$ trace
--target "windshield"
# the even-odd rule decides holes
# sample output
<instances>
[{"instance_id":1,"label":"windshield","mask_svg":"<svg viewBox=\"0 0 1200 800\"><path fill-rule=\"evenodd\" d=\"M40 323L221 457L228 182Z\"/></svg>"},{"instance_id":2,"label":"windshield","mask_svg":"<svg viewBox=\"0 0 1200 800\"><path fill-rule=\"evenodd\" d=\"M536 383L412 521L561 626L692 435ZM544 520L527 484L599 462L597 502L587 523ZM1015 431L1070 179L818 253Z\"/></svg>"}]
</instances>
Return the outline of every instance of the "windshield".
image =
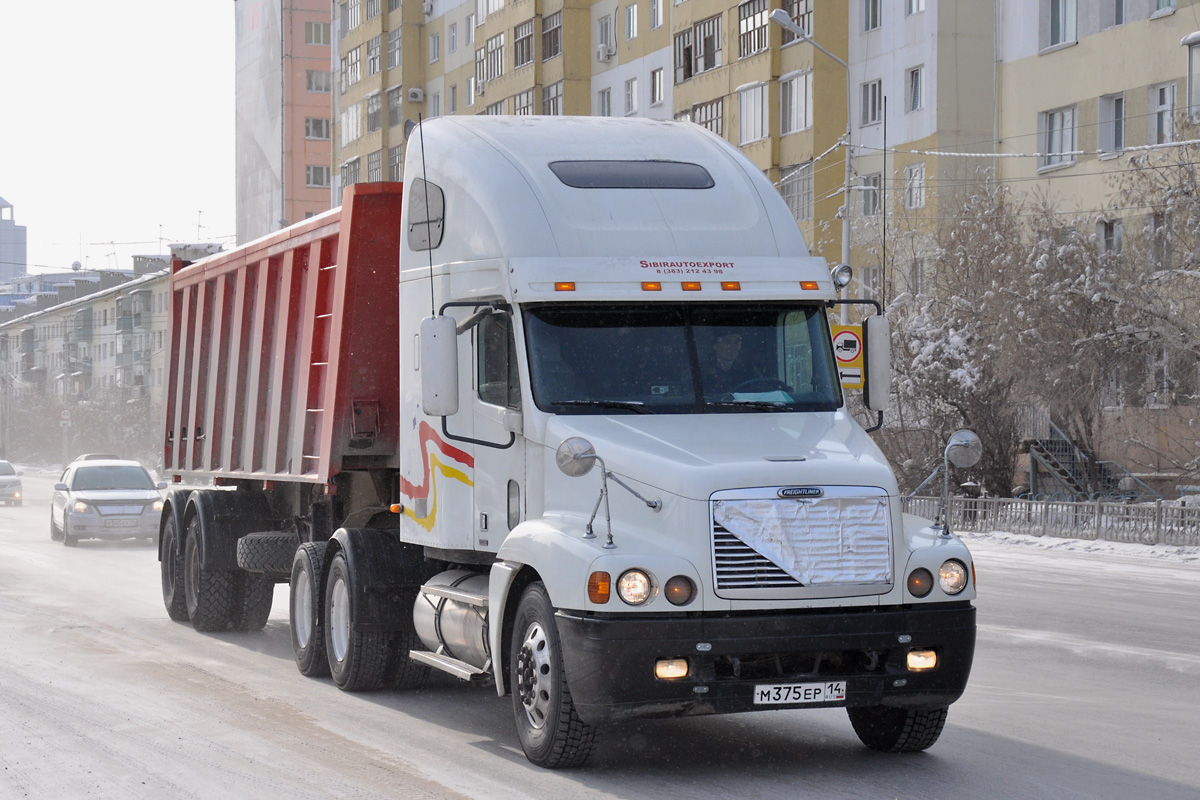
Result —
<instances>
[{"instance_id":1,"label":"windshield","mask_svg":"<svg viewBox=\"0 0 1200 800\"><path fill-rule=\"evenodd\" d=\"M4 461L0 461L0 475L5 475L9 476L17 474L14 468L9 462Z\"/></svg>"},{"instance_id":2,"label":"windshield","mask_svg":"<svg viewBox=\"0 0 1200 800\"><path fill-rule=\"evenodd\" d=\"M525 341L530 355L532 393L538 408L554 413L746 413L766 411L834 411L841 403L827 319L821 304L748 302L713 304L630 304L525 306Z\"/></svg>"},{"instance_id":3,"label":"windshield","mask_svg":"<svg viewBox=\"0 0 1200 800\"><path fill-rule=\"evenodd\" d=\"M138 490L153 490L155 486L146 470L139 466L131 465L129 466L108 466L80 467L75 473L71 486L72 490L113 490L117 489Z\"/></svg>"}]
</instances>

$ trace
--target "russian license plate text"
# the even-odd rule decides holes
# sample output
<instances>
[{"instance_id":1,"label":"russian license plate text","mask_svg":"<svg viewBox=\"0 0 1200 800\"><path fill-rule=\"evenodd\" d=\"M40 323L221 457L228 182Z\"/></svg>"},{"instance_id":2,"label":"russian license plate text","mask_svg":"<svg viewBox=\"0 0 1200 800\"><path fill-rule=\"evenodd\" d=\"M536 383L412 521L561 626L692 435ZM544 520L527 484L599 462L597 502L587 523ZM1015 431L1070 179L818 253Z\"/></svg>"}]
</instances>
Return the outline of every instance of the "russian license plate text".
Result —
<instances>
[{"instance_id":1,"label":"russian license plate text","mask_svg":"<svg viewBox=\"0 0 1200 800\"><path fill-rule=\"evenodd\" d=\"M759 705L841 702L845 701L846 685L844 681L835 682L769 685L756 685L754 689L754 704Z\"/></svg>"}]
</instances>

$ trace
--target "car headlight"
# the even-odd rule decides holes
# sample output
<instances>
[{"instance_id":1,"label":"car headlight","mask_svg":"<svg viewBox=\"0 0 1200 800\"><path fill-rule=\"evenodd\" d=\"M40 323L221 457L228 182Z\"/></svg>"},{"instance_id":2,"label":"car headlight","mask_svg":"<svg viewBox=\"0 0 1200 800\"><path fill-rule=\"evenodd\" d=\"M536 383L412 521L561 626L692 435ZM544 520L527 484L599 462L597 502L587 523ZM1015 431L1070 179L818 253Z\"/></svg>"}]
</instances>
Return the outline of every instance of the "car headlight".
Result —
<instances>
[{"instance_id":1,"label":"car headlight","mask_svg":"<svg viewBox=\"0 0 1200 800\"><path fill-rule=\"evenodd\" d=\"M157 512L162 510L164 506L164 501L160 499L153 501L152 506L153 510Z\"/></svg>"},{"instance_id":2,"label":"car headlight","mask_svg":"<svg viewBox=\"0 0 1200 800\"><path fill-rule=\"evenodd\" d=\"M623 573L618 580L617 585L618 596L629 605L640 605L646 603L653 595L653 585L648 575L643 571L636 569L631 569Z\"/></svg>"},{"instance_id":3,"label":"car headlight","mask_svg":"<svg viewBox=\"0 0 1200 800\"><path fill-rule=\"evenodd\" d=\"M967 584L967 569L959 560L946 560L939 569L938 579L940 587L946 594L955 595L963 591Z\"/></svg>"},{"instance_id":4,"label":"car headlight","mask_svg":"<svg viewBox=\"0 0 1200 800\"><path fill-rule=\"evenodd\" d=\"M90 511L90 508L86 502L76 500L72 506L72 510L77 513L86 513Z\"/></svg>"}]
</instances>

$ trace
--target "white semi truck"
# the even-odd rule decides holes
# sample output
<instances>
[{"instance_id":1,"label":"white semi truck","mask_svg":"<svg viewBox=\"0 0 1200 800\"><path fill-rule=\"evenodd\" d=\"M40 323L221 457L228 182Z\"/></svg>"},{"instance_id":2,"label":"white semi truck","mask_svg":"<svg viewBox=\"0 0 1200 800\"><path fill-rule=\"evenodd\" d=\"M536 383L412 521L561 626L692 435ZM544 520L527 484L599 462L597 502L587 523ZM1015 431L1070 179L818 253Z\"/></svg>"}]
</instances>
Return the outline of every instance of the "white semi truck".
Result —
<instances>
[{"instance_id":1,"label":"white semi truck","mask_svg":"<svg viewBox=\"0 0 1200 800\"><path fill-rule=\"evenodd\" d=\"M812 257L777 189L736 149L696 125L638 119L475 116L425 120L408 138L404 183L349 186L341 208L230 252L175 269L164 464L176 481L214 486L171 491L164 509L160 550L164 601L170 615L204 630L253 629L265 624L275 583L289 580L292 635L298 669L349 690L416 687L434 668L511 696L519 741L531 762L551 768L583 764L604 727L640 717L843 706L863 743L887 751L922 750L935 742L970 673L975 640L974 575L969 550L940 526L902 513L894 472L850 412L838 380L827 317L840 289L823 260ZM866 319L866 406L882 412L888 392L888 332L881 314Z\"/></svg>"}]
</instances>

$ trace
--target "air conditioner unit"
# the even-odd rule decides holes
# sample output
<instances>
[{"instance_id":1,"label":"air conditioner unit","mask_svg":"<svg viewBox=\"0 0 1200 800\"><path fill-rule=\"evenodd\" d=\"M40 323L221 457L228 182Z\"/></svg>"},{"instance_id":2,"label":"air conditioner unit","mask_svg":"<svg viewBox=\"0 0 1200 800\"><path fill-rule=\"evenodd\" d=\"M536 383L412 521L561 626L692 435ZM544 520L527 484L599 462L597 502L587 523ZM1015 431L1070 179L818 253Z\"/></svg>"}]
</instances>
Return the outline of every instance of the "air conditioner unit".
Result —
<instances>
[{"instance_id":1,"label":"air conditioner unit","mask_svg":"<svg viewBox=\"0 0 1200 800\"><path fill-rule=\"evenodd\" d=\"M598 46L597 53L597 59L602 62L608 62L611 58L613 54L613 50L608 45L602 44Z\"/></svg>"},{"instance_id":2,"label":"air conditioner unit","mask_svg":"<svg viewBox=\"0 0 1200 800\"><path fill-rule=\"evenodd\" d=\"M422 8L424 15L429 16L433 15L433 3L429 1L423 3Z\"/></svg>"},{"instance_id":3,"label":"air conditioner unit","mask_svg":"<svg viewBox=\"0 0 1200 800\"><path fill-rule=\"evenodd\" d=\"M421 103L424 99L424 91L420 88L409 88L407 91L407 98L409 102L416 103Z\"/></svg>"},{"instance_id":4,"label":"air conditioner unit","mask_svg":"<svg viewBox=\"0 0 1200 800\"><path fill-rule=\"evenodd\" d=\"M476 87L476 94L481 95L485 94L485 90L487 85L487 81L478 81Z\"/></svg>"}]
</instances>

